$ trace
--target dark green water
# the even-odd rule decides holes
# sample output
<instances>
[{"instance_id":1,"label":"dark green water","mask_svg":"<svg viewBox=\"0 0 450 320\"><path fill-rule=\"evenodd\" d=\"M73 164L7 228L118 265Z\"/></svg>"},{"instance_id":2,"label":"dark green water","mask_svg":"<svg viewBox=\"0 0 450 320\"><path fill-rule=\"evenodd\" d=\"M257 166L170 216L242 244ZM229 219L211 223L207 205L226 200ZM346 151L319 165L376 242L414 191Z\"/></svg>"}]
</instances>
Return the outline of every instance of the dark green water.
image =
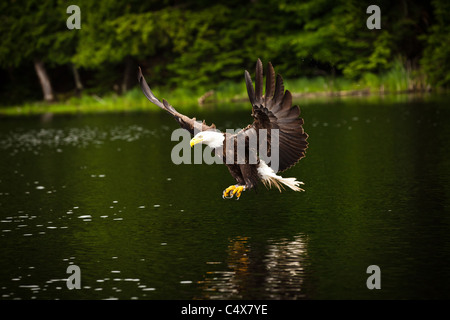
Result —
<instances>
[{"instance_id":1,"label":"dark green water","mask_svg":"<svg viewBox=\"0 0 450 320\"><path fill-rule=\"evenodd\" d=\"M234 182L224 165L173 165L170 152L178 142L170 140L171 131L178 125L165 113L70 116L35 118L0 119L0 295L2 299L378 299L450 299L450 100L448 96L418 98L401 96L391 98L349 99L307 103L302 108L306 131L310 134L308 156L282 175L296 177L305 183L305 193L259 189L259 193L245 192L239 201L221 199L222 190ZM221 129L242 127L250 121L249 112L206 110L195 115L216 123ZM66 283L68 266L73 264L81 269L81 289L68 290ZM381 269L381 289L368 290L366 268L375 264Z\"/></svg>"}]
</instances>

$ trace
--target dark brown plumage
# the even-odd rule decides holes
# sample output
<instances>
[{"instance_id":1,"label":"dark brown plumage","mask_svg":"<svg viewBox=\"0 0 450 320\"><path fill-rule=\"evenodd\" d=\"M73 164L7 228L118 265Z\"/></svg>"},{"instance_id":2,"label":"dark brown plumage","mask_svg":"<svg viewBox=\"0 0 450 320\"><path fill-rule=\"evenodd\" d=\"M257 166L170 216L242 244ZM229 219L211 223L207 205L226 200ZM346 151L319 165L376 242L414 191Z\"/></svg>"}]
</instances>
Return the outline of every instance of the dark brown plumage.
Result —
<instances>
[{"instance_id":1,"label":"dark brown plumage","mask_svg":"<svg viewBox=\"0 0 450 320\"><path fill-rule=\"evenodd\" d=\"M277 75L275 83L275 72L270 62L268 64L268 72L266 76L266 91L264 96L262 95L263 81L262 62L258 59L256 67L256 71L255 90L253 91L252 81L249 73L245 70L245 77L249 98L252 104L254 122L244 129L244 133L251 130L267 129L270 134L270 129L279 129L279 160L280 162L278 172L283 172L297 163L300 159L304 157L308 144L307 140L308 136L304 131L302 126L304 122L302 118L299 118L300 112L299 106L292 106L292 95L287 89L285 92L283 81L281 75Z\"/></svg>"},{"instance_id":2,"label":"dark brown plumage","mask_svg":"<svg viewBox=\"0 0 450 320\"><path fill-rule=\"evenodd\" d=\"M299 118L300 110L298 106L292 106L292 95L287 89L285 92L282 75L276 75L272 65L269 62L266 77L265 95L263 95L263 69L262 62L258 59L256 66L255 88L249 73L245 70L245 80L248 94L252 107L253 123L235 134L222 133L223 137L223 160L238 185L231 186L224 191L224 198L231 192L231 198L236 192L238 198L243 190L255 188L260 181L269 186L274 185L281 191L280 186L285 185L296 191L304 191L297 186L302 183L297 181L293 178L282 178L275 173L284 171L295 165L298 161L304 157L308 144L307 140L308 136L303 129L303 119ZM147 84L139 67L138 80L145 95L150 101L171 114L182 127L194 134L194 127L201 131L210 131L215 130L215 125L206 125L204 120L201 125L197 123L195 118L190 118L178 112L166 101L161 102L156 98ZM266 164L258 157L259 144L257 149L250 149L248 141L259 141L260 129L267 129L267 139L264 141L268 157L271 158L273 145L271 134L271 129L278 129L278 144L279 150L278 167L276 171L268 169L266 165L270 166L270 162ZM237 140L245 142L245 159L244 163L237 164ZM234 152L234 163L226 163L226 152ZM250 161L252 155L257 159L256 163ZM197 139L195 143L203 140Z\"/></svg>"},{"instance_id":3,"label":"dark brown plumage","mask_svg":"<svg viewBox=\"0 0 450 320\"><path fill-rule=\"evenodd\" d=\"M189 131L193 136L194 132L194 127L198 126L198 123L195 118L190 118L178 112L164 99L161 101L155 97L153 93L145 80L140 67L138 69L138 80L142 90L147 99L154 104L170 113L180 125L183 128ZM197 127L198 130L201 131L211 130L216 128L214 124L209 126L205 124L204 120L201 127Z\"/></svg>"}]
</instances>

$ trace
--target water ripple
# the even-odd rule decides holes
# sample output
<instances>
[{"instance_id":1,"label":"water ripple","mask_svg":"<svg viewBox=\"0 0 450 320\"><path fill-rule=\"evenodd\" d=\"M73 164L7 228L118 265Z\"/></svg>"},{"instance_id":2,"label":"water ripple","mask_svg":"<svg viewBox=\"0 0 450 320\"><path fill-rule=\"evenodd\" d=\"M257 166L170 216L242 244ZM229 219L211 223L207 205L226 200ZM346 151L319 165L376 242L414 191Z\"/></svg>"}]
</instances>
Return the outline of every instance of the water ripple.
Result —
<instances>
[{"instance_id":1,"label":"water ripple","mask_svg":"<svg viewBox=\"0 0 450 320\"><path fill-rule=\"evenodd\" d=\"M42 147L48 147L53 148L58 152L62 152L62 147L71 146L84 148L91 145L100 145L108 141L119 141L132 142L154 134L154 132L137 125L119 126L113 127L108 130L88 126L80 128L72 128L62 129L48 128L32 129L28 130L18 129L0 135L0 149L6 150L23 151L34 151Z\"/></svg>"}]
</instances>

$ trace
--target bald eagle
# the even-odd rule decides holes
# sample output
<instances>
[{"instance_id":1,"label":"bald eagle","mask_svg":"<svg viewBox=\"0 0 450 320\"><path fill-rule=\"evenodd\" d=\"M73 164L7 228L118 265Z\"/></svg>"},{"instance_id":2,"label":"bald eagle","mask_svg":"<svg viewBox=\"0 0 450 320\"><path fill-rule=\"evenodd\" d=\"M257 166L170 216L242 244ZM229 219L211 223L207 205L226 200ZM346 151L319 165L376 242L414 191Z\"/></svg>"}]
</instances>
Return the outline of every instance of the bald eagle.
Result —
<instances>
[{"instance_id":1,"label":"bald eagle","mask_svg":"<svg viewBox=\"0 0 450 320\"><path fill-rule=\"evenodd\" d=\"M287 90L285 91L282 76L276 75L272 65L269 61L266 77L266 85L265 92L263 96L263 68L262 63L259 58L256 64L255 87L248 71L245 71L245 81L249 98L252 108L253 123L239 131L232 134L218 131L214 124L208 125L203 121L200 125L195 118L190 118L180 113L164 99L160 101L154 95L144 78L140 67L138 73L138 80L144 94L152 103L165 110L174 117L181 127L189 131L194 136L190 142L191 147L198 143L207 145L216 151L216 155L222 157L230 173L237 183L225 189L222 194L223 198L231 199L234 195L238 200L243 191L255 188L260 180L267 187L276 186L281 193L281 187L286 186L295 191L305 191L299 187L304 183L292 178L284 178L276 174L290 168L304 157L308 144L307 140L308 136L302 126L304 122L300 116L300 110L298 106L292 106L292 94ZM277 168L275 168L261 158L258 152L263 144L269 157L278 150L278 159ZM239 141L243 141L245 153L239 162L237 149ZM199 132L195 134L193 130L197 128ZM263 131L266 137L261 138ZM251 141L257 141L256 145ZM223 151L217 154L217 150Z\"/></svg>"}]
</instances>

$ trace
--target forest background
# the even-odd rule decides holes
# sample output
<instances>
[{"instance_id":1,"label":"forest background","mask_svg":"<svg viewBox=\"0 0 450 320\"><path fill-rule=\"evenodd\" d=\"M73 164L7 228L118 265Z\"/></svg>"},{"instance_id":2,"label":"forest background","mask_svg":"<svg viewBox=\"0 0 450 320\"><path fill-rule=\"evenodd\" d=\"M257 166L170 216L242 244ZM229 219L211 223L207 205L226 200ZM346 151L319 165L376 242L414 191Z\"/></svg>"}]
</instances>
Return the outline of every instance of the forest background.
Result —
<instances>
[{"instance_id":1,"label":"forest background","mask_svg":"<svg viewBox=\"0 0 450 320\"><path fill-rule=\"evenodd\" d=\"M294 1L290 0L210 1L176 0L154 1L100 1L78 0L74 3L60 0L8 0L0 3L0 113L28 113L49 110L99 110L117 107L126 109L143 108L148 105L137 86L137 66L141 66L146 78L156 93L182 108L193 104L218 101L231 101L245 98L244 69L253 73L257 58L261 58L264 64L270 61L285 79L287 88L297 96L315 93L340 94L347 92L401 92L441 90L450 86L450 1L440 0L428 2L398 1L343 1L321 0ZM381 29L368 29L366 23L371 14L366 9L373 3L380 8ZM67 19L72 15L66 11L72 3L80 8L80 29L67 29Z\"/></svg>"}]
</instances>

